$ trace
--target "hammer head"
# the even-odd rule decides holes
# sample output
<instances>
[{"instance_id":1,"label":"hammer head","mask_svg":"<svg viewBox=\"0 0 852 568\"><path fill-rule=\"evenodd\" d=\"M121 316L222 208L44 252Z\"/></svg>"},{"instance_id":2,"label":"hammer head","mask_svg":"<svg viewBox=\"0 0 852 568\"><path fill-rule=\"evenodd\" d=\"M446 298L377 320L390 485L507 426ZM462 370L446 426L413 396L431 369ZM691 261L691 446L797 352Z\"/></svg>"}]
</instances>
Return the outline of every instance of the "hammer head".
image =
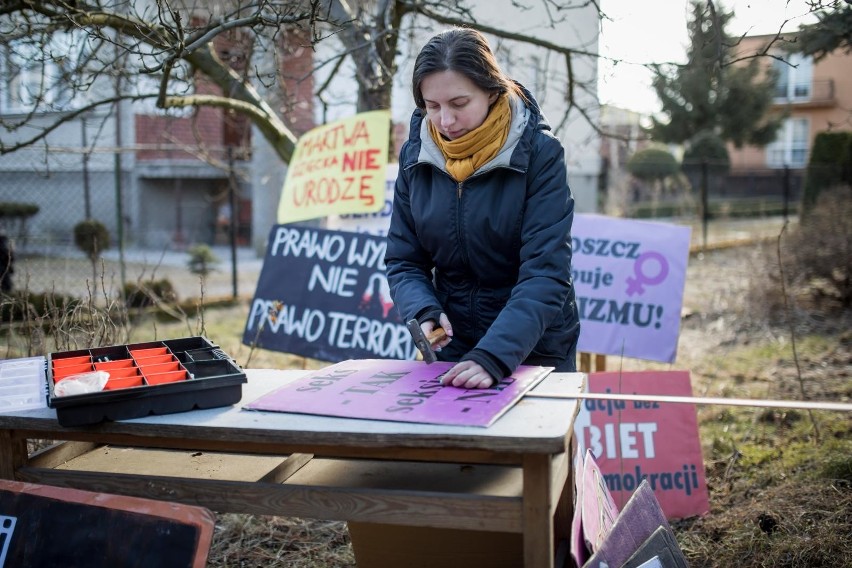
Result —
<instances>
[{"instance_id":1,"label":"hammer head","mask_svg":"<svg viewBox=\"0 0 852 568\"><path fill-rule=\"evenodd\" d=\"M416 319L411 319L406 324L407 328L411 335L416 346L421 353L424 361L428 364L435 362L437 358L432 348L433 343L444 338L446 334L442 328L435 328L428 338L425 334Z\"/></svg>"}]
</instances>

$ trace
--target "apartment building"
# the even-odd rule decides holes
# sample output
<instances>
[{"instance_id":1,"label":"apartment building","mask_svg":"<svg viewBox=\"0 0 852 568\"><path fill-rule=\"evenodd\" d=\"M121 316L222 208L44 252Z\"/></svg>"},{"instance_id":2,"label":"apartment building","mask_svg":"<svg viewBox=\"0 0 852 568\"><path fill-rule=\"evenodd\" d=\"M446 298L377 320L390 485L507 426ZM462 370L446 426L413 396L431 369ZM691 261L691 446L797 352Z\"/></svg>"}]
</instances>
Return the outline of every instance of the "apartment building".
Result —
<instances>
[{"instance_id":1,"label":"apartment building","mask_svg":"<svg viewBox=\"0 0 852 568\"><path fill-rule=\"evenodd\" d=\"M811 57L784 51L782 46L791 45L774 34L742 37L738 51L741 56L762 53L768 49L774 57L761 57L762 64L775 70L778 76L772 112L784 113L786 117L775 141L763 148L748 146L738 149L733 146L729 148L732 178L739 179L738 185L744 190L756 189L764 185L776 185L785 170L789 172L793 189L800 188L815 136L822 131L852 131L852 58L852 54L842 49L836 50L819 61L814 61Z\"/></svg>"}]
</instances>

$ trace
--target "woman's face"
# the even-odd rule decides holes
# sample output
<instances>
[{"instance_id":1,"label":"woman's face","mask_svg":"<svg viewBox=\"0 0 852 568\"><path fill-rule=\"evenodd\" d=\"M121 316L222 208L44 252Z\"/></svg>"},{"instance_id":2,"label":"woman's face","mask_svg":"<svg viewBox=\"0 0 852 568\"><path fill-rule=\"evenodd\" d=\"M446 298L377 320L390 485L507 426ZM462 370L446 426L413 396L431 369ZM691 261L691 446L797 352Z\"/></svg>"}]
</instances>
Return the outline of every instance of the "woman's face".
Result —
<instances>
[{"instance_id":1,"label":"woman's face","mask_svg":"<svg viewBox=\"0 0 852 568\"><path fill-rule=\"evenodd\" d=\"M496 93L490 94L477 86L464 75L450 70L428 74L421 83L421 91L425 104L427 117L444 137L450 140L454 140L479 127L486 119L490 105L498 98Z\"/></svg>"}]
</instances>

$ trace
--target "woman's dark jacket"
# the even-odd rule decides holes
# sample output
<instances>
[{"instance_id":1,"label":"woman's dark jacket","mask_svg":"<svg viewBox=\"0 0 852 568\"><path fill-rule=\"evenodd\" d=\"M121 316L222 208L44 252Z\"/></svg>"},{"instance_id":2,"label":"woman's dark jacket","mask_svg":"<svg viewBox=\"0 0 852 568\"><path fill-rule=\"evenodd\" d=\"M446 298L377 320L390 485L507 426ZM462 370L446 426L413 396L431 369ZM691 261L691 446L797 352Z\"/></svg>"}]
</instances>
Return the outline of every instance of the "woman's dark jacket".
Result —
<instances>
[{"instance_id":1,"label":"woman's dark jacket","mask_svg":"<svg viewBox=\"0 0 852 568\"><path fill-rule=\"evenodd\" d=\"M386 253L387 276L393 300L403 319L436 319L442 310L447 315L454 331L453 340L436 355L445 361L474 360L496 378L510 375L521 364L553 366L562 371L575 370L577 341L580 328L571 273L571 228L575 203L568 185L563 147L550 128L530 94L528 103L513 99L513 117L507 142L496 158L459 184L444 169L445 160L425 127L425 115L418 109L413 113L409 138L402 147Z\"/></svg>"}]
</instances>

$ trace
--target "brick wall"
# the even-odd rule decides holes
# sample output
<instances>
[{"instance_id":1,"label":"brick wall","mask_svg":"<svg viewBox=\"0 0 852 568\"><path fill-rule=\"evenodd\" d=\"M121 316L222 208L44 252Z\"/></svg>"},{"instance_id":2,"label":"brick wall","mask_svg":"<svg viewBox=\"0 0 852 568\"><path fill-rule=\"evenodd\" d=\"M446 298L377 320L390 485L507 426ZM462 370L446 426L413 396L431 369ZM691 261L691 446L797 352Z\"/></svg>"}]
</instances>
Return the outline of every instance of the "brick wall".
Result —
<instances>
[{"instance_id":1,"label":"brick wall","mask_svg":"<svg viewBox=\"0 0 852 568\"><path fill-rule=\"evenodd\" d=\"M197 158L198 152L209 152L214 159L224 159L224 147L235 146L245 149L242 158L247 159L251 143L251 124L245 116L235 112L213 107L199 107L187 116L171 116L160 114L136 114L135 119L137 157L139 161L168 159L181 160ZM277 110L287 126L298 135L313 127L313 83L311 71L313 63L312 50L303 43L301 35L283 34L285 45L281 46L281 70L284 92L282 100L287 101ZM215 43L218 55L239 73L245 68L246 54L250 53L253 34L239 35L238 31L218 37ZM196 92L206 94L222 94L219 88L200 76L196 81Z\"/></svg>"}]
</instances>

